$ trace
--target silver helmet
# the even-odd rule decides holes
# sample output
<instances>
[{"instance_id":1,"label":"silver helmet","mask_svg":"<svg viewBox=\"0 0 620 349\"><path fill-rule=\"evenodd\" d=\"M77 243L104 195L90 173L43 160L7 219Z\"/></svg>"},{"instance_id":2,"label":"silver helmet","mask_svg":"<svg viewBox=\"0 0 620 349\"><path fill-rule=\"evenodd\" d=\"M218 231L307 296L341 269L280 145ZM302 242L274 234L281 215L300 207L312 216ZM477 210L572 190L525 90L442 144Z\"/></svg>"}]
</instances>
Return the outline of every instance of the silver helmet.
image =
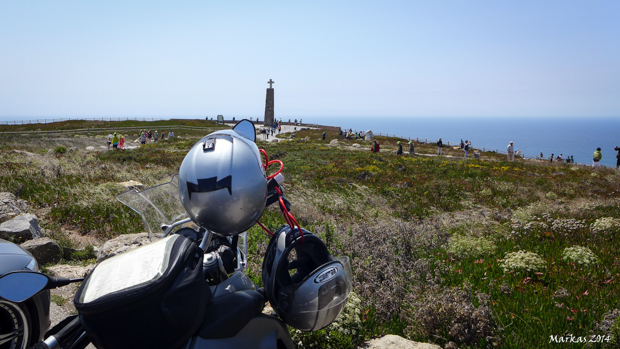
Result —
<instances>
[{"instance_id":1,"label":"silver helmet","mask_svg":"<svg viewBox=\"0 0 620 349\"><path fill-rule=\"evenodd\" d=\"M344 307L351 290L351 271L348 257L332 257L324 244L318 237L307 231L302 229L303 239L297 228L291 230L290 226L283 226L273 235L268 246L263 263L262 278L265 292L273 308L286 324L303 331L317 331L328 325L337 317Z\"/></svg>"},{"instance_id":2,"label":"silver helmet","mask_svg":"<svg viewBox=\"0 0 620 349\"><path fill-rule=\"evenodd\" d=\"M265 208L267 189L267 181L259 150L251 137L255 136L253 124L247 125L243 120L232 130L223 130L209 134L193 146L183 160L179 172L179 189L181 201L192 221L204 228L224 236L238 234L250 228L261 216ZM241 128L234 130L243 123L247 129Z\"/></svg>"}]
</instances>

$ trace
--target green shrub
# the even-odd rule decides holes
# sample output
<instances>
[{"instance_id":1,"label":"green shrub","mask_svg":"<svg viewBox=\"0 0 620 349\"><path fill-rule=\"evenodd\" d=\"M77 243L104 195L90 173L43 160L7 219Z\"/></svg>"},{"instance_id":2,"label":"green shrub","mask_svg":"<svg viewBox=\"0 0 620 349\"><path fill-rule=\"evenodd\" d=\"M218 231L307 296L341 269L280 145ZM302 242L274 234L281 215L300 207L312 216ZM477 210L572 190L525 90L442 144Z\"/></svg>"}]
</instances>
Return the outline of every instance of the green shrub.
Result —
<instances>
[{"instance_id":1,"label":"green shrub","mask_svg":"<svg viewBox=\"0 0 620 349\"><path fill-rule=\"evenodd\" d=\"M58 146L54 148L54 153L59 154L63 154L67 152L67 151L66 147L62 146Z\"/></svg>"},{"instance_id":2,"label":"green shrub","mask_svg":"<svg viewBox=\"0 0 620 349\"><path fill-rule=\"evenodd\" d=\"M494 243L488 239L482 237L480 238L462 235L454 235L449 242L448 253L460 259L467 258L477 258L481 256L491 254L495 251L496 247Z\"/></svg>"},{"instance_id":3,"label":"green shrub","mask_svg":"<svg viewBox=\"0 0 620 349\"><path fill-rule=\"evenodd\" d=\"M96 255L94 251L94 246L90 245L81 250L76 251L71 254L71 260L86 260L96 258Z\"/></svg>"},{"instance_id":4,"label":"green shrub","mask_svg":"<svg viewBox=\"0 0 620 349\"><path fill-rule=\"evenodd\" d=\"M558 199L558 195L556 193L552 192L547 192L549 193L546 193L545 197L550 200L556 200Z\"/></svg>"},{"instance_id":5,"label":"green shrub","mask_svg":"<svg viewBox=\"0 0 620 349\"><path fill-rule=\"evenodd\" d=\"M545 260L541 258L538 254L531 252L522 250L520 251L507 253L505 257L500 262L500 266L503 268L504 272L508 272L512 271L528 273L537 272L546 269L546 264Z\"/></svg>"},{"instance_id":6,"label":"green shrub","mask_svg":"<svg viewBox=\"0 0 620 349\"><path fill-rule=\"evenodd\" d=\"M601 232L613 232L617 231L620 227L620 219L609 217L602 217L597 219L594 223L592 223L590 227L592 232L596 233Z\"/></svg>"},{"instance_id":7,"label":"green shrub","mask_svg":"<svg viewBox=\"0 0 620 349\"><path fill-rule=\"evenodd\" d=\"M573 246L571 247L565 248L562 254L563 260L577 264L581 266L589 267L591 265L598 264L599 260L598 258L589 248L581 246Z\"/></svg>"}]
</instances>

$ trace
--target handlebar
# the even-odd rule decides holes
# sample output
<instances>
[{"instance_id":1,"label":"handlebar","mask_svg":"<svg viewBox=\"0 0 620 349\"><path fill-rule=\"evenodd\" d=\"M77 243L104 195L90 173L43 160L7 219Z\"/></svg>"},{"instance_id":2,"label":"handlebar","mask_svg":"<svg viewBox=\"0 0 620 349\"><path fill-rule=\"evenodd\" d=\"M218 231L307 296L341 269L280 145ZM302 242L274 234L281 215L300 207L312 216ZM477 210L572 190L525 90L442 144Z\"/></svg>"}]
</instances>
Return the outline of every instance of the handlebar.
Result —
<instances>
[{"instance_id":1,"label":"handlebar","mask_svg":"<svg viewBox=\"0 0 620 349\"><path fill-rule=\"evenodd\" d=\"M79 317L77 316L56 333L37 343L31 348L36 349L47 349L70 348L84 348L90 341L84 336L83 329Z\"/></svg>"}]
</instances>

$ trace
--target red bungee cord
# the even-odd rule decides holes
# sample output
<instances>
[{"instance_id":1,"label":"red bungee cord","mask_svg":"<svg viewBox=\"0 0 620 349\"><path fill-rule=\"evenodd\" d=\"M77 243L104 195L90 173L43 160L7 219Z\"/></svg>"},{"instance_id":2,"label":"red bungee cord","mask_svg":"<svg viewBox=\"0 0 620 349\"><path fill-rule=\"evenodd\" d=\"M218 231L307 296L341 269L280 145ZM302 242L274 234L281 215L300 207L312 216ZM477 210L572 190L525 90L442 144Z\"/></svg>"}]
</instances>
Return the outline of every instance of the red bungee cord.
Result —
<instances>
[{"instance_id":1,"label":"red bungee cord","mask_svg":"<svg viewBox=\"0 0 620 349\"><path fill-rule=\"evenodd\" d=\"M291 229L297 227L301 235L301 241L304 242L304 235L299 224L290 212L286 208L285 204L282 197L282 192L277 186L275 189L279 196L279 201L281 209L283 213L283 217ZM273 174L266 177L266 180L270 180L279 174L280 174L283 169L283 162L279 160L274 160L270 161L267 153L263 148L258 150L263 154L265 158L265 162L263 166L266 173L268 166L276 163L280 164L280 168ZM271 235L275 235L261 223L257 222L261 228Z\"/></svg>"}]
</instances>

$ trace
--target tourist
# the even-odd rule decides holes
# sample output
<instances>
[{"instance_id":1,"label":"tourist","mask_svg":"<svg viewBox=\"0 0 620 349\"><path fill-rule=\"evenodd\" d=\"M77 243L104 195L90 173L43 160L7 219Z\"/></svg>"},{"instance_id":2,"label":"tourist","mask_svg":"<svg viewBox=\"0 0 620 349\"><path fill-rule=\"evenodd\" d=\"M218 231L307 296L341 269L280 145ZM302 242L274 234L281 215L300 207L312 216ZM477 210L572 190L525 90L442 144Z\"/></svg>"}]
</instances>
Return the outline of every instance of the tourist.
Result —
<instances>
[{"instance_id":1,"label":"tourist","mask_svg":"<svg viewBox=\"0 0 620 349\"><path fill-rule=\"evenodd\" d=\"M557 156L556 161L561 162L563 159L563 154L561 154Z\"/></svg>"},{"instance_id":2,"label":"tourist","mask_svg":"<svg viewBox=\"0 0 620 349\"><path fill-rule=\"evenodd\" d=\"M113 135L110 133L107 139L107 143L108 149L108 151L112 142Z\"/></svg>"},{"instance_id":3,"label":"tourist","mask_svg":"<svg viewBox=\"0 0 620 349\"><path fill-rule=\"evenodd\" d=\"M168 138L173 138L174 136L174 132L171 130L169 130L169 133Z\"/></svg>"},{"instance_id":4,"label":"tourist","mask_svg":"<svg viewBox=\"0 0 620 349\"><path fill-rule=\"evenodd\" d=\"M462 139L461 138L460 145L460 149L464 150L462 149L464 149L464 143Z\"/></svg>"},{"instance_id":5,"label":"tourist","mask_svg":"<svg viewBox=\"0 0 620 349\"><path fill-rule=\"evenodd\" d=\"M593 162L592 167L599 167L600 165L600 161L602 158L601 148L599 146L593 154Z\"/></svg>"},{"instance_id":6,"label":"tourist","mask_svg":"<svg viewBox=\"0 0 620 349\"><path fill-rule=\"evenodd\" d=\"M411 140L407 143L409 143L409 154L413 155L414 153L414 144L413 140Z\"/></svg>"},{"instance_id":7,"label":"tourist","mask_svg":"<svg viewBox=\"0 0 620 349\"><path fill-rule=\"evenodd\" d=\"M118 149L119 137L118 139L117 133L115 133L113 134L112 143L113 149L116 150Z\"/></svg>"},{"instance_id":8,"label":"tourist","mask_svg":"<svg viewBox=\"0 0 620 349\"><path fill-rule=\"evenodd\" d=\"M152 132L150 129L147 134L148 142L151 143L152 141Z\"/></svg>"},{"instance_id":9,"label":"tourist","mask_svg":"<svg viewBox=\"0 0 620 349\"><path fill-rule=\"evenodd\" d=\"M468 150L469 150L471 146L470 145L471 143L467 140L466 139L463 146L464 154L464 158L466 159L468 154Z\"/></svg>"},{"instance_id":10,"label":"tourist","mask_svg":"<svg viewBox=\"0 0 620 349\"><path fill-rule=\"evenodd\" d=\"M161 140L164 140L166 135L163 129L161 132Z\"/></svg>"},{"instance_id":11,"label":"tourist","mask_svg":"<svg viewBox=\"0 0 620 349\"><path fill-rule=\"evenodd\" d=\"M124 149L124 147L125 139L123 135L122 134L118 137L120 138L119 141L119 147L120 149Z\"/></svg>"},{"instance_id":12,"label":"tourist","mask_svg":"<svg viewBox=\"0 0 620 349\"><path fill-rule=\"evenodd\" d=\"M514 161L514 157L515 153L514 152L514 148L513 141L510 141L508 146L507 147L507 161L512 162Z\"/></svg>"},{"instance_id":13,"label":"tourist","mask_svg":"<svg viewBox=\"0 0 620 349\"><path fill-rule=\"evenodd\" d=\"M554 154L552 153L549 160L550 160L550 163L552 163L554 158Z\"/></svg>"},{"instance_id":14,"label":"tourist","mask_svg":"<svg viewBox=\"0 0 620 349\"><path fill-rule=\"evenodd\" d=\"M540 154L537 158L537 160L542 160L543 158L543 154L541 151Z\"/></svg>"},{"instance_id":15,"label":"tourist","mask_svg":"<svg viewBox=\"0 0 620 349\"><path fill-rule=\"evenodd\" d=\"M154 136L154 142L157 142L159 139L159 134L157 130L156 129Z\"/></svg>"},{"instance_id":16,"label":"tourist","mask_svg":"<svg viewBox=\"0 0 620 349\"><path fill-rule=\"evenodd\" d=\"M144 145L146 142L146 136L144 131L141 131L139 137L139 138L141 145Z\"/></svg>"},{"instance_id":17,"label":"tourist","mask_svg":"<svg viewBox=\"0 0 620 349\"><path fill-rule=\"evenodd\" d=\"M326 132L323 132L322 135L322 139L325 140L326 138Z\"/></svg>"},{"instance_id":18,"label":"tourist","mask_svg":"<svg viewBox=\"0 0 620 349\"><path fill-rule=\"evenodd\" d=\"M443 145L442 138L439 138L439 139L437 143L438 151L438 155L441 156L442 154L442 149Z\"/></svg>"},{"instance_id":19,"label":"tourist","mask_svg":"<svg viewBox=\"0 0 620 349\"><path fill-rule=\"evenodd\" d=\"M574 163L574 158L571 154L570 159L571 159L571 163Z\"/></svg>"},{"instance_id":20,"label":"tourist","mask_svg":"<svg viewBox=\"0 0 620 349\"><path fill-rule=\"evenodd\" d=\"M397 155L401 155L403 154L403 150L402 146L401 141L398 141L397 143L398 149L396 153Z\"/></svg>"},{"instance_id":21,"label":"tourist","mask_svg":"<svg viewBox=\"0 0 620 349\"><path fill-rule=\"evenodd\" d=\"M377 140L373 140L372 147L369 149L373 152L379 152L380 150L380 146L378 141Z\"/></svg>"}]
</instances>

